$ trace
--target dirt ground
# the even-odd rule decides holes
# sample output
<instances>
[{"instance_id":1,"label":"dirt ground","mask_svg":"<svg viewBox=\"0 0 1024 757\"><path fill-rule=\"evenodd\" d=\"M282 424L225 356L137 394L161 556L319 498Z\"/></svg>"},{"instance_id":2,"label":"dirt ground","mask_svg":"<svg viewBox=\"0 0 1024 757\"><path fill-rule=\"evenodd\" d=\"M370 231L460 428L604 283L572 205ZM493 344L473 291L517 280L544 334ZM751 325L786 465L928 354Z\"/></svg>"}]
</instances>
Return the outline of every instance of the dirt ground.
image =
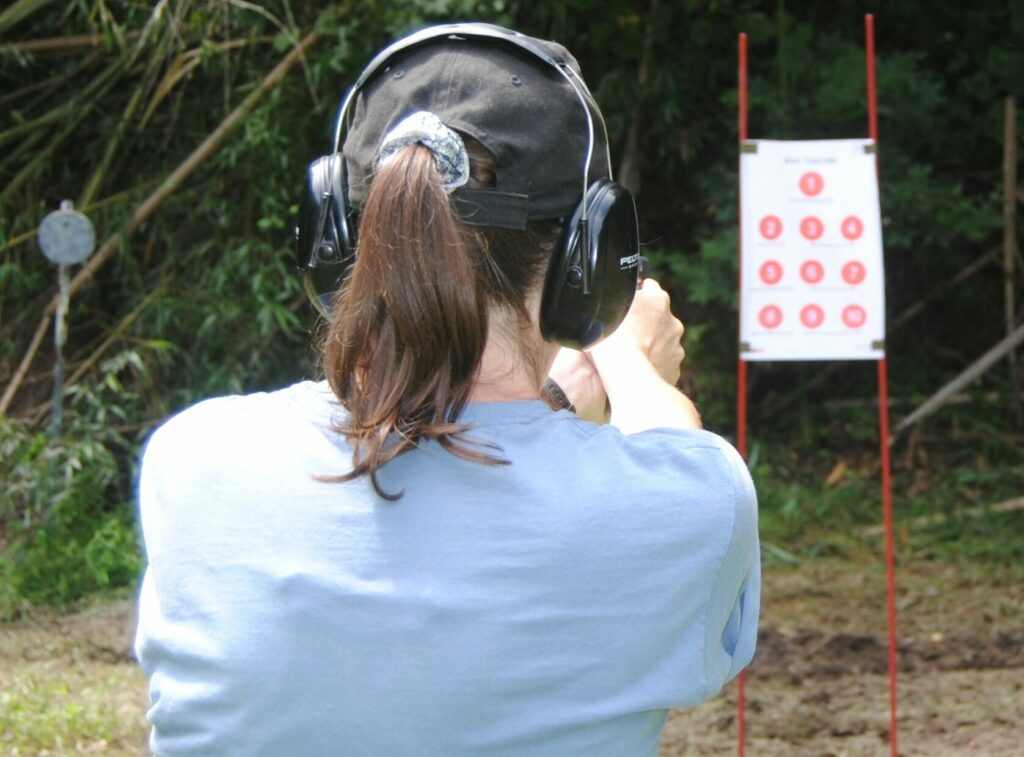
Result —
<instances>
[{"instance_id":1,"label":"dirt ground","mask_svg":"<svg viewBox=\"0 0 1024 757\"><path fill-rule=\"evenodd\" d=\"M767 572L758 653L745 678L747 755L805 755L814 756L889 755L889 691L884 576L881 565L820 561ZM900 755L1024 755L1024 586L1012 572L922 562L897 568L899 655L897 740ZM736 683L717 699L694 710L673 713L662 741L662 757L736 753Z\"/></svg>"},{"instance_id":2,"label":"dirt ground","mask_svg":"<svg viewBox=\"0 0 1024 757\"><path fill-rule=\"evenodd\" d=\"M884 577L880 566L870 561L829 560L808 561L797 567L766 569L762 628L757 657L747 675L747 755L888 755L889 712ZM1019 572L921 562L900 567L898 574L899 633L898 744L902 755L1024 755L1024 589ZM40 615L0 628L0 748L4 754L145 754L144 679L131 659L132 601L107 600L68 616ZM736 754L735 684L730 684L720 697L696 709L672 714L662 742L662 757ZM50 748L25 749L38 734L48 734Z\"/></svg>"}]
</instances>

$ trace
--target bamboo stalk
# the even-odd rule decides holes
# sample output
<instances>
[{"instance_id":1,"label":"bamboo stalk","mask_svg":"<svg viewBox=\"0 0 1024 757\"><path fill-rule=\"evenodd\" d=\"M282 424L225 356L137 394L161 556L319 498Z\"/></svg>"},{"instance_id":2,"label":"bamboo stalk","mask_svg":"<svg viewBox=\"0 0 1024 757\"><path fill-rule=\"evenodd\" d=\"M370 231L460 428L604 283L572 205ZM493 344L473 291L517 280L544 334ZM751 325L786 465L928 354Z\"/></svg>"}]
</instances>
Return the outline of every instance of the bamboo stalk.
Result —
<instances>
[{"instance_id":1,"label":"bamboo stalk","mask_svg":"<svg viewBox=\"0 0 1024 757\"><path fill-rule=\"evenodd\" d=\"M23 184L33 177L45 166L50 163L52 156L63 143L79 126L79 119L66 125L59 134L48 141L46 147L35 153L31 161L26 165L7 184L0 192L0 207L19 190ZM97 101L93 100L80 111L79 118L83 118L89 114L95 106Z\"/></svg>"},{"instance_id":2,"label":"bamboo stalk","mask_svg":"<svg viewBox=\"0 0 1024 757\"><path fill-rule=\"evenodd\" d=\"M23 87L5 92L0 98L0 105L17 100L22 97L39 92L39 98L49 97L53 89L63 82L71 80L83 70L98 60L100 56L95 53L82 58L71 70L63 71L40 81L34 82ZM31 108L34 102L28 107Z\"/></svg>"},{"instance_id":3,"label":"bamboo stalk","mask_svg":"<svg viewBox=\"0 0 1024 757\"><path fill-rule=\"evenodd\" d=\"M157 108L178 83L202 63L202 56L208 51L201 49L193 49L181 53L171 62L165 75L152 96L144 114L140 120L139 128L143 128ZM264 43L272 41L274 37L264 36L250 40L240 39L227 40L215 45L211 48L217 52L228 52L232 50L247 46L252 43Z\"/></svg>"},{"instance_id":4,"label":"bamboo stalk","mask_svg":"<svg viewBox=\"0 0 1024 757\"><path fill-rule=\"evenodd\" d=\"M83 49L81 48L92 49L105 46L107 42L107 36L98 34L81 34L15 42L0 45L0 54L27 53L67 52ZM124 39L129 40L137 38L142 32L136 30L125 32Z\"/></svg>"},{"instance_id":5,"label":"bamboo stalk","mask_svg":"<svg viewBox=\"0 0 1024 757\"><path fill-rule=\"evenodd\" d=\"M26 181L39 171L41 167L50 162L52 155L77 128L81 122L98 104L102 95L109 91L122 75L126 67L126 62L122 59L112 64L101 76L87 87L81 95L62 109L74 112L76 117L57 136L49 141L46 148L37 152L32 160L0 192L0 206L16 192Z\"/></svg>"},{"instance_id":6,"label":"bamboo stalk","mask_svg":"<svg viewBox=\"0 0 1024 757\"><path fill-rule=\"evenodd\" d=\"M40 10L53 2L55 0L17 0L1 13L0 11L0 35L4 34L7 29L30 15Z\"/></svg>"},{"instance_id":7,"label":"bamboo stalk","mask_svg":"<svg viewBox=\"0 0 1024 757\"><path fill-rule=\"evenodd\" d=\"M4 173L8 165L15 166L25 154L31 152L39 142L45 139L49 135L46 130L41 129L29 134L26 138L22 140L14 150L4 156L0 163L0 176Z\"/></svg>"},{"instance_id":8,"label":"bamboo stalk","mask_svg":"<svg viewBox=\"0 0 1024 757\"><path fill-rule=\"evenodd\" d=\"M150 61L135 92L126 106L101 160L93 172L78 201L79 206L87 205L97 193L111 166L128 132L128 127L148 88L148 83L155 75L164 62L164 57L161 50L150 56ZM141 52L145 38L136 47L130 57L133 62ZM158 43L157 48L164 46Z\"/></svg>"},{"instance_id":9,"label":"bamboo stalk","mask_svg":"<svg viewBox=\"0 0 1024 757\"><path fill-rule=\"evenodd\" d=\"M5 416L7 408L24 379L30 365L49 329L50 323L56 308L55 300L51 299L38 326L31 340L25 356L5 390L4 394L0 401L0 417Z\"/></svg>"},{"instance_id":10,"label":"bamboo stalk","mask_svg":"<svg viewBox=\"0 0 1024 757\"><path fill-rule=\"evenodd\" d=\"M23 87L5 92L0 98L0 105L2 105L26 95L31 94L40 90L45 90L69 78L67 72L62 72L42 80L34 82Z\"/></svg>"},{"instance_id":11,"label":"bamboo stalk","mask_svg":"<svg viewBox=\"0 0 1024 757\"><path fill-rule=\"evenodd\" d=\"M0 133L0 147L20 137L24 134L33 132L63 118L65 114L71 111L72 107L69 102L51 109L46 113L30 120L24 121Z\"/></svg>"},{"instance_id":12,"label":"bamboo stalk","mask_svg":"<svg viewBox=\"0 0 1024 757\"><path fill-rule=\"evenodd\" d=\"M900 422L893 434L893 438L943 406L947 401L964 387L981 376L994 364L1000 360L1024 340L1024 325L1021 325L989 350Z\"/></svg>"},{"instance_id":13,"label":"bamboo stalk","mask_svg":"<svg viewBox=\"0 0 1024 757\"><path fill-rule=\"evenodd\" d=\"M128 126L143 98L145 88L142 84L136 90L126 106L121 118L111 138L108 143L102 159L93 172L85 188L80 195L76 204L80 207L88 204L99 190L128 131Z\"/></svg>"},{"instance_id":14,"label":"bamboo stalk","mask_svg":"<svg viewBox=\"0 0 1024 757\"><path fill-rule=\"evenodd\" d=\"M116 252L122 240L127 239L138 226L150 217L217 148L234 126L262 99L263 95L277 85L284 76L320 38L320 34L314 31L307 34L264 78L257 86L164 181L134 212L131 217L120 229L110 236L70 282L69 295L73 295L91 280ZM0 418L5 415L42 343L56 308L56 299L52 299L45 310L35 333L17 369L0 400Z\"/></svg>"},{"instance_id":15,"label":"bamboo stalk","mask_svg":"<svg viewBox=\"0 0 1024 757\"><path fill-rule=\"evenodd\" d=\"M0 133L0 147L26 133L29 133L74 114L76 123L82 121L82 102L92 107L109 88L108 84L111 78L115 79L134 64L142 50L145 36L141 36L138 44L127 56L123 54L90 82L75 99L54 108L34 119L22 123ZM88 58L72 72L54 78L59 81L69 79L80 71L87 64Z\"/></svg>"},{"instance_id":16,"label":"bamboo stalk","mask_svg":"<svg viewBox=\"0 0 1024 757\"><path fill-rule=\"evenodd\" d=\"M127 330L163 291L166 285L166 280L161 280L156 287L147 294L136 306L133 310L123 317L91 354L77 366L66 382L65 389L69 388L77 384L80 380L122 336ZM38 424L44 418L52 406L52 400L48 400L31 410L32 422Z\"/></svg>"},{"instance_id":17,"label":"bamboo stalk","mask_svg":"<svg viewBox=\"0 0 1024 757\"><path fill-rule=\"evenodd\" d=\"M78 98L84 87L89 86L105 75L107 69L92 70L97 62L102 62L106 67L112 60L108 58L103 58L95 53L85 57L76 66L65 72L64 80L57 85L36 94L31 98L19 103L17 107L24 113L33 113L44 112L58 102L66 102L70 107L61 116L65 119L74 118L74 99Z\"/></svg>"},{"instance_id":18,"label":"bamboo stalk","mask_svg":"<svg viewBox=\"0 0 1024 757\"><path fill-rule=\"evenodd\" d=\"M79 365L69 378L68 384L72 385L79 381L105 353L125 332L165 289L167 281L162 279L138 304L130 313L125 316L109 334L95 351Z\"/></svg>"}]
</instances>

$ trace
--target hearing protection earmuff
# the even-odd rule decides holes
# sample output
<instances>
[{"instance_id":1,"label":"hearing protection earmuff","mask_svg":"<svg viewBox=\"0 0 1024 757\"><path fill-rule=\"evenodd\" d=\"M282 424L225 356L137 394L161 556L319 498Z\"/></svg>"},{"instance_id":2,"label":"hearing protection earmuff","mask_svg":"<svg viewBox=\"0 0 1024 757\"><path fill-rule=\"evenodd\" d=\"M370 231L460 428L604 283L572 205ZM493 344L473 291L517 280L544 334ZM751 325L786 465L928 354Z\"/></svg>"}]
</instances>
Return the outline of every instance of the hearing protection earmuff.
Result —
<instances>
[{"instance_id":1,"label":"hearing protection earmuff","mask_svg":"<svg viewBox=\"0 0 1024 757\"><path fill-rule=\"evenodd\" d=\"M635 294L639 262L638 226L634 201L629 191L613 181L608 157L609 178L588 179L595 144L594 117L584 95L587 87L567 59L561 58L529 37L493 24L459 23L430 27L402 38L380 52L360 75L342 103L336 123L333 153L315 160L308 168L296 236L297 263L304 276L305 288L318 308L327 313L333 296L355 258L358 217L349 203L345 163L339 149L350 106L364 86L400 52L436 41L485 40L513 46L557 70L573 88L587 119L588 149L582 172L582 194L565 228L546 275L541 307L541 332L545 338L578 348L586 347L613 331L623 319ZM476 202L485 201L487 190L474 192ZM597 110L608 149L606 125Z\"/></svg>"}]
</instances>

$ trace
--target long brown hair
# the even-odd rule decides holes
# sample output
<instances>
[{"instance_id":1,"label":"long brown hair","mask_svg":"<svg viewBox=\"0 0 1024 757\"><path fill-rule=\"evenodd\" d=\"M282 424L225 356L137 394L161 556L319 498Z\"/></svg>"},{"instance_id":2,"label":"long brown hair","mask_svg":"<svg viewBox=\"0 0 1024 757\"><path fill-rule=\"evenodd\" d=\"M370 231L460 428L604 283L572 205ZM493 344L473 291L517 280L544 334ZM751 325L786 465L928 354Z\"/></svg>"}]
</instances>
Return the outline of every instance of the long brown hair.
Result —
<instances>
[{"instance_id":1,"label":"long brown hair","mask_svg":"<svg viewBox=\"0 0 1024 757\"><path fill-rule=\"evenodd\" d=\"M540 222L524 232L467 226L458 221L430 151L415 143L398 152L374 177L360 219L356 263L336 296L323 347L324 371L333 391L348 412L338 429L353 446L353 470L329 480L344 481L368 475L377 494L392 501L401 495L382 491L377 473L384 464L428 439L436 439L444 449L464 459L491 465L507 462L462 438L467 426L456 421L468 401L488 335L488 311L491 306L509 310L524 324L530 323L525 300L543 275L559 230L556 222ZM471 169L471 187L494 184L494 160L480 144L467 138Z\"/></svg>"}]
</instances>

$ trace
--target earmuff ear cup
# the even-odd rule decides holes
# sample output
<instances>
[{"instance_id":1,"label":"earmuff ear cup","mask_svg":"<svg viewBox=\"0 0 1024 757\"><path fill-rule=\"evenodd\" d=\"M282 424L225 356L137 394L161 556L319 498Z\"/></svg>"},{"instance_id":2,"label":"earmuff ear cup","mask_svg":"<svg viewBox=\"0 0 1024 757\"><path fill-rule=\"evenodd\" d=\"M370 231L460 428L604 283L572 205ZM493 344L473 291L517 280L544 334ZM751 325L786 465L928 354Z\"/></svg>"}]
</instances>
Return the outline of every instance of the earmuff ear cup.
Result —
<instances>
[{"instance_id":1,"label":"earmuff ear cup","mask_svg":"<svg viewBox=\"0 0 1024 757\"><path fill-rule=\"evenodd\" d=\"M340 154L319 158L308 166L305 187L300 204L298 224L296 231L296 260L298 268L305 272L305 286L322 306L327 304L353 261L355 252L355 219L346 214L343 203L345 178L343 161Z\"/></svg>"},{"instance_id":2,"label":"earmuff ear cup","mask_svg":"<svg viewBox=\"0 0 1024 757\"><path fill-rule=\"evenodd\" d=\"M635 205L631 193L620 185L607 179L599 179L590 185L588 192L588 233L581 233L582 199L564 232L559 248L551 263L545 283L541 308L541 331L544 338L578 349L585 348L613 332L623 320L635 295L639 264L639 240ZM587 255L591 274L590 294L584 293L582 255Z\"/></svg>"}]
</instances>

